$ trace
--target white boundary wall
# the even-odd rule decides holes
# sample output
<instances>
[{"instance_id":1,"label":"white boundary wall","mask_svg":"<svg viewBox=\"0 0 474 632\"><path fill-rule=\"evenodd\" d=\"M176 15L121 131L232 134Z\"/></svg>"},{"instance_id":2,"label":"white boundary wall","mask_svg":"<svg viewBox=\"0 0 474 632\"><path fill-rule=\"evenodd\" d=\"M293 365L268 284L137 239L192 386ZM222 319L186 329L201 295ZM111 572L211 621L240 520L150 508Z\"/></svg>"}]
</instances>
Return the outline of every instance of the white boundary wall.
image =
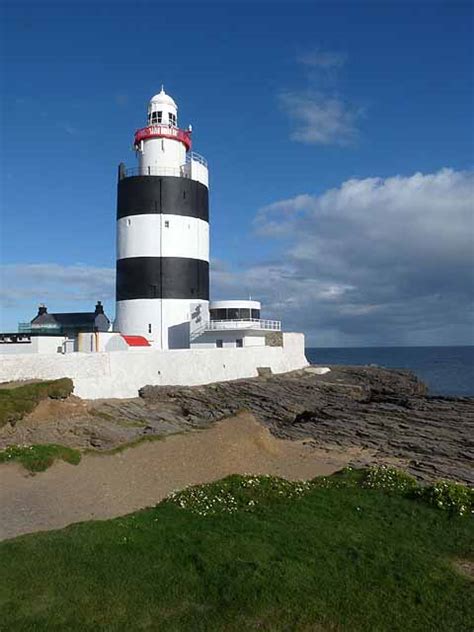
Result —
<instances>
[{"instance_id":1,"label":"white boundary wall","mask_svg":"<svg viewBox=\"0 0 474 632\"><path fill-rule=\"evenodd\" d=\"M0 382L31 379L54 379L69 377L74 381L74 394L85 399L112 398L132 398L138 396L138 390L145 385L195 385L257 376L257 367L270 367L274 373L281 373L309 366L304 353L304 335L296 333L283 333L283 347L253 347L226 349L182 349L144 352L123 351L96 353L9 355L0 358Z\"/></svg>"}]
</instances>

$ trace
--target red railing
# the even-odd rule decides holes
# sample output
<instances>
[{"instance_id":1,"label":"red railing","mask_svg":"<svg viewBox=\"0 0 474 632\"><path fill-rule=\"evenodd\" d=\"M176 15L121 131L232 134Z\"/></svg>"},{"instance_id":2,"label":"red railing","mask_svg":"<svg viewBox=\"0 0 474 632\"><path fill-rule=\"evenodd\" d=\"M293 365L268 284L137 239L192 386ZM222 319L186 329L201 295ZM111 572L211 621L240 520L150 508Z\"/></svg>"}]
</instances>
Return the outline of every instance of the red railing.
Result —
<instances>
[{"instance_id":1,"label":"red railing","mask_svg":"<svg viewBox=\"0 0 474 632\"><path fill-rule=\"evenodd\" d=\"M181 142L185 145L187 152L191 147L191 132L179 129L179 128L159 124L157 125L153 125L140 129L135 132L135 139L134 143L137 147L141 141L152 138L166 138L175 139Z\"/></svg>"}]
</instances>

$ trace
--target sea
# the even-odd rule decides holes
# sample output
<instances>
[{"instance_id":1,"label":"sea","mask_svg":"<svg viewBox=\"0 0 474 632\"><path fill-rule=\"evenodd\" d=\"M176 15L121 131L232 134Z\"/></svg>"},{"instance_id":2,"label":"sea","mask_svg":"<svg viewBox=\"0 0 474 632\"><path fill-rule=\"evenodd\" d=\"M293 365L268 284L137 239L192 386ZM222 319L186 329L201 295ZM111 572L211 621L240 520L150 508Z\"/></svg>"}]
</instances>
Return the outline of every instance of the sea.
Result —
<instances>
[{"instance_id":1,"label":"sea","mask_svg":"<svg viewBox=\"0 0 474 632\"><path fill-rule=\"evenodd\" d=\"M474 346L457 346L453 347L445 346L421 347L374 347L352 348L306 348L306 357L310 363L321 365L375 365L381 367L410 369L428 386L430 395L456 396L474 396Z\"/></svg>"}]
</instances>

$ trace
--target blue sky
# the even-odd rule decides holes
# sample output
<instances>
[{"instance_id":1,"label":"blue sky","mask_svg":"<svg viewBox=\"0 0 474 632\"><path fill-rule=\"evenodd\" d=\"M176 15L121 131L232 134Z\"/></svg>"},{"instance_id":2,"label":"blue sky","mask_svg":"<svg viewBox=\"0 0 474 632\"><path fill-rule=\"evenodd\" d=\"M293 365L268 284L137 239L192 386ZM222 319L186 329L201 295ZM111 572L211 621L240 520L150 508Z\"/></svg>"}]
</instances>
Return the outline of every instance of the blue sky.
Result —
<instances>
[{"instance_id":1,"label":"blue sky","mask_svg":"<svg viewBox=\"0 0 474 632\"><path fill-rule=\"evenodd\" d=\"M211 174L212 285L214 298L251 296L264 300L267 315L282 319L286 328L304 330L313 345L418 344L472 344L472 291L473 91L472 5L467 2L419 2L214 2L210 3L118 2L4 2L2 6L1 233L2 289L2 330L15 330L17 321L32 319L41 300L53 311L88 309L101 297L111 317L114 311L115 219L116 169L121 160L132 166L135 160L131 147L134 129L144 126L147 102L162 84L178 103L180 126L193 125L194 149L208 158Z\"/></svg>"}]
</instances>

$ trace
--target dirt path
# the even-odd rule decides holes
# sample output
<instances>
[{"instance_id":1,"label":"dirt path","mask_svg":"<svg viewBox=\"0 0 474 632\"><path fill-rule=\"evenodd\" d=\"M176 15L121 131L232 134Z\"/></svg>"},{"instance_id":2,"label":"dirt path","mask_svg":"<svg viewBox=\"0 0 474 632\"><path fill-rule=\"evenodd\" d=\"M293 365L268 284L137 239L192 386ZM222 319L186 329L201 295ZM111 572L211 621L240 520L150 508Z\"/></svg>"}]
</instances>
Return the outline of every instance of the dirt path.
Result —
<instances>
[{"instance_id":1,"label":"dirt path","mask_svg":"<svg viewBox=\"0 0 474 632\"><path fill-rule=\"evenodd\" d=\"M232 473L272 474L292 479L305 479L336 471L360 454L360 450L328 451L318 449L302 442L277 439L248 413L220 422L208 429L170 437L162 441L146 443L113 455L86 455L77 467L60 461L45 472L33 476L16 464L0 465L0 540L31 532L59 528L75 522L119 516L157 503L172 491L188 485L212 481Z\"/></svg>"}]
</instances>

